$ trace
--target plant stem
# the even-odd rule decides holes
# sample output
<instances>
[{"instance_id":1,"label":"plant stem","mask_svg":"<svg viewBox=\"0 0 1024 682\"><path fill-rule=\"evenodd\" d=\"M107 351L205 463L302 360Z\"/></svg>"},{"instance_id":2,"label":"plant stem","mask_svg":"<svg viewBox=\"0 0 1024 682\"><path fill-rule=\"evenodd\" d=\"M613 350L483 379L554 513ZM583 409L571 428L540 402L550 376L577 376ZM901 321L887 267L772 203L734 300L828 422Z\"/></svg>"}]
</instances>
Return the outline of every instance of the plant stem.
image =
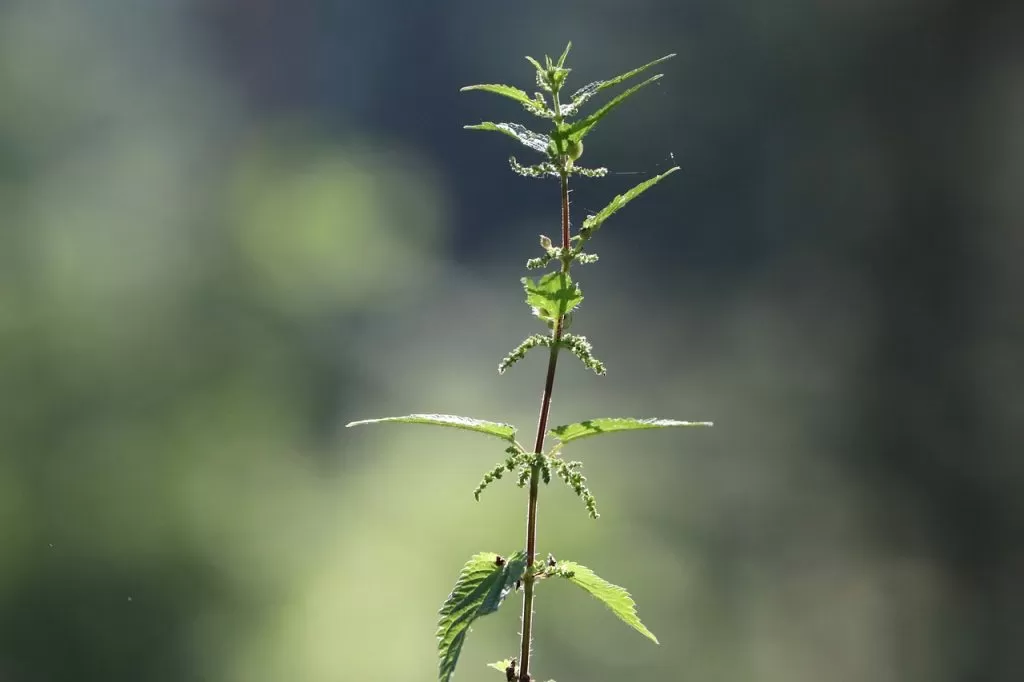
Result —
<instances>
[{"instance_id":1,"label":"plant stem","mask_svg":"<svg viewBox=\"0 0 1024 682\"><path fill-rule=\"evenodd\" d=\"M534 589L535 579L533 568L536 558L537 506L539 488L540 468L534 465L531 472L527 520L527 570L523 578L524 598L522 621L522 638L519 665L519 682L530 682L529 670L532 636ZM534 453L543 452L545 438L554 385L559 347L563 329L564 316L559 316L552 332L553 341L550 349L548 365L539 417ZM568 173L564 171L560 175L561 193L562 240L563 252L568 252L570 245L568 182ZM562 260L562 271L568 273L571 260Z\"/></svg>"}]
</instances>

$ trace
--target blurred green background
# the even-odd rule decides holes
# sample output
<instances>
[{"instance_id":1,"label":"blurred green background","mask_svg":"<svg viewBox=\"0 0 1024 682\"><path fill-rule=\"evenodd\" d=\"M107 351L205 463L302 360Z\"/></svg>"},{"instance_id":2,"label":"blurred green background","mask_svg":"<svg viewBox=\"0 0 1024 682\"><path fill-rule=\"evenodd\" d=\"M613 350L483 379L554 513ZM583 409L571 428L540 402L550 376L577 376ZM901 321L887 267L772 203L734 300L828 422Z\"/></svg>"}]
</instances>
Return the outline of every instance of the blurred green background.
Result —
<instances>
[{"instance_id":1,"label":"blurred green background","mask_svg":"<svg viewBox=\"0 0 1024 682\"><path fill-rule=\"evenodd\" d=\"M715 430L648 433L588 441L567 452L584 460L603 515L595 524L564 486L543 489L539 550L582 562L631 590L662 647L652 646L569 585L542 585L534 669L539 679L883 682L1010 681L1024 676L1024 491L1021 446L1024 322L1024 45L1021 3L966 0L657 0L493 3L314 0L2 0L0 20L0 681L350 682L435 680L435 614L465 558L482 549L509 553L522 545L524 493L504 481L475 504L470 493L484 471L503 457L499 447L472 435L398 426L344 431L348 420L426 410L534 425L543 369L540 353L499 379L495 363L535 327L516 281L540 234L557 232L557 184L513 177L505 166L513 141L460 130L463 123L524 118L515 103L457 88L477 81L533 86L525 54L555 53L573 39L571 88L673 52L666 78L631 100L588 138L585 165L608 165L615 175L574 185L576 219L637 182L678 162L684 169L611 221L594 243L602 262L580 273L587 299L575 322L611 370L603 380L566 361L555 386L554 423L614 414L715 420ZM471 635L456 679L498 679L483 664L515 653L519 598Z\"/></svg>"}]
</instances>

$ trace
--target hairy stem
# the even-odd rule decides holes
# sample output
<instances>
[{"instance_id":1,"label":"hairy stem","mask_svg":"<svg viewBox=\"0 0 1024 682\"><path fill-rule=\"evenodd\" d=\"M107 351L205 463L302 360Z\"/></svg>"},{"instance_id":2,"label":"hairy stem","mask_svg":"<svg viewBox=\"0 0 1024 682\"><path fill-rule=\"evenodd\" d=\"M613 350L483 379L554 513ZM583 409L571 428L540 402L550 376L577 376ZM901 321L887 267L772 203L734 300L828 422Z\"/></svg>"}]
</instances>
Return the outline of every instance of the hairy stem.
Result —
<instances>
[{"instance_id":1,"label":"hairy stem","mask_svg":"<svg viewBox=\"0 0 1024 682\"><path fill-rule=\"evenodd\" d=\"M536 559L537 509L540 472L539 467L535 466L531 470L527 520L527 570L523 578L524 598L522 620L522 638L520 655L519 682L531 682L529 671L532 637L533 611L535 577L533 573L533 565ZM543 452L545 438L554 385L559 346L562 334L564 317L559 316L552 332L552 342L549 355L548 367L542 397L534 453ZM560 178L561 190L562 243L563 252L568 252L570 243L568 184L568 173L563 171ZM571 261L565 260L562 264L562 271L568 273Z\"/></svg>"}]
</instances>

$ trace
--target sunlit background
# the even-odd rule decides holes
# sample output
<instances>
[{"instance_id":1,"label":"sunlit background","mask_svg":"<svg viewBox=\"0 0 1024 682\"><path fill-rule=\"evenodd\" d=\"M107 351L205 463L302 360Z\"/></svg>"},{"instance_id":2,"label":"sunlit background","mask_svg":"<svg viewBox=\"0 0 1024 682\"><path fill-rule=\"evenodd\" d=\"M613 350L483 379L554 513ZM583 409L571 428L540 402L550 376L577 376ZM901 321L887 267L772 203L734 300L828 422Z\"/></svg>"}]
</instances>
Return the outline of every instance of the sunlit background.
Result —
<instances>
[{"instance_id":1,"label":"sunlit background","mask_svg":"<svg viewBox=\"0 0 1024 682\"><path fill-rule=\"evenodd\" d=\"M527 55L557 54L572 39L570 89L676 51L661 81L635 96L588 137L584 165L608 165L609 178L575 182L576 221L630 186L677 163L684 169L611 220L593 243L602 261L579 272L586 297L573 330L589 335L610 373L600 380L570 359L559 366L553 423L614 414L715 420L715 429L609 436L566 449L585 466L603 515L596 523L563 485L542 489L539 547L629 587L662 646L654 647L568 583L540 586L534 671L536 680L835 682L1015 681L1024 677L1024 460L1020 451L1024 404L1024 44L1020 3L967 0L656 0L548 2L277 0L6 0L0 3L0 682L425 682L436 679L435 613L466 558L483 549L509 554L523 545L525 493L504 480L475 504L470 491L503 453L496 440L406 425L344 430L351 419L433 410L534 426L545 362L540 352L499 378L497 360L536 327L517 282L542 233L557 233L558 183L512 176L506 158L531 154L500 135L462 131L463 123L525 119L515 103L459 86L500 81L533 90ZM501 612L477 623L455 679L500 680L484 664L516 653L520 599L515 595Z\"/></svg>"}]
</instances>

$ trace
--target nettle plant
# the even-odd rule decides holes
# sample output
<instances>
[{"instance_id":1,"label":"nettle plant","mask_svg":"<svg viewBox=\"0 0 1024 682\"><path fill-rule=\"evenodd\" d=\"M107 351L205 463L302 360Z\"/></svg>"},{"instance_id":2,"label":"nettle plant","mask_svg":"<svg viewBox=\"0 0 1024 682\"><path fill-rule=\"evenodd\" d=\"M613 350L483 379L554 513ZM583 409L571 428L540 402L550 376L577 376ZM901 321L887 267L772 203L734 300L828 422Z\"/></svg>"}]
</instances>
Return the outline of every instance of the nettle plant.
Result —
<instances>
[{"instance_id":1,"label":"nettle plant","mask_svg":"<svg viewBox=\"0 0 1024 682\"><path fill-rule=\"evenodd\" d=\"M554 474L581 498L591 518L598 518L596 502L581 471L582 462L564 459L563 448L576 440L615 432L672 427L712 426L707 422L612 417L548 427L557 362L563 348L600 376L606 368L592 353L592 346L584 336L568 333L575 310L584 299L579 285L571 276L572 266L597 262L597 255L583 250L603 224L626 204L674 172L678 166L649 179L613 199L604 209L587 217L574 235L570 226L569 181L572 176L601 177L608 173L606 168L585 168L576 164L583 152L583 140L597 124L626 98L662 77L656 74L631 87L589 115L573 120L590 98L637 75L670 58L671 54L614 78L594 82L576 91L563 103L563 87L571 70L564 65L571 42L557 61L545 56L545 63L526 57L536 70L537 93L531 98L524 90L501 84L472 85L461 89L491 92L517 101L530 113L551 123L548 134L537 133L517 123L482 123L465 128L501 132L545 157L539 164L523 166L513 157L509 160L513 171L530 178L558 178L561 192L561 239L557 245L548 236L540 236L541 256L527 260L528 270L552 270L536 278L522 278L527 304L549 333L528 336L499 363L498 373L503 373L535 347L548 348L548 361L535 440L531 449L518 442L513 425L450 415L420 414L352 422L348 426L387 422L422 424L455 428L492 436L505 442L505 460L486 473L474 492L476 500L490 484L508 474L516 478L519 487L528 487L526 548L507 555L486 551L469 558L441 609L438 630L440 682L448 682L453 674L470 627L477 618L496 612L512 591L523 593L521 641L517 655L490 665L505 674L507 682L531 682L530 666L535 599L539 582L563 578L601 600L618 618L657 644L657 639L638 618L634 601L626 590L605 580L580 563L555 559L551 553L540 559L537 552L538 495L541 482L548 484ZM545 437L549 434L556 443L545 451Z\"/></svg>"}]
</instances>

